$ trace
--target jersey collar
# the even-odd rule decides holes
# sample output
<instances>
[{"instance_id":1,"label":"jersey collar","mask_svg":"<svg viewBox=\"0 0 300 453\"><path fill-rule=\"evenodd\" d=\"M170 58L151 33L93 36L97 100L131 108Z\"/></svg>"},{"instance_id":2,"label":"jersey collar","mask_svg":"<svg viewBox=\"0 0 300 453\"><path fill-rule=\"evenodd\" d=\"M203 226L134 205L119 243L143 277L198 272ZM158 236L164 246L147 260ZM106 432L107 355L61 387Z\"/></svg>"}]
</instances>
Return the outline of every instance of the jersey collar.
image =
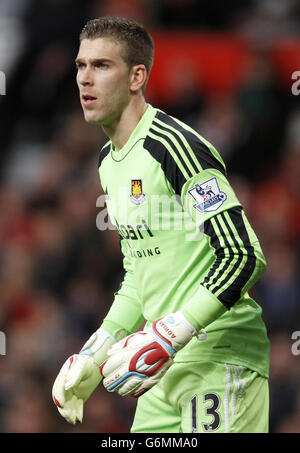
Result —
<instances>
[{"instance_id":1,"label":"jersey collar","mask_svg":"<svg viewBox=\"0 0 300 453\"><path fill-rule=\"evenodd\" d=\"M114 146L111 142L111 152L112 158L116 161L121 161L131 150L138 141L146 138L149 128L156 113L156 109L155 109L149 104L147 104L147 108L140 120L131 134L129 138L123 148L118 151L116 151Z\"/></svg>"}]
</instances>

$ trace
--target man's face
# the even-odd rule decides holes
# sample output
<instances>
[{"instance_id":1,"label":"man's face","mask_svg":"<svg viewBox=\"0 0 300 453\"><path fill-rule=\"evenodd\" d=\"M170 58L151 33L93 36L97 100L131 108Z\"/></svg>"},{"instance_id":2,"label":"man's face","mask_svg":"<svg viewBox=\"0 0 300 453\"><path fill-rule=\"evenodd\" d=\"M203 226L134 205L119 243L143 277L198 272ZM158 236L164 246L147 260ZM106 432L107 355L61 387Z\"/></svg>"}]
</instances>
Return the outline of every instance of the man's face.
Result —
<instances>
[{"instance_id":1,"label":"man's face","mask_svg":"<svg viewBox=\"0 0 300 453\"><path fill-rule=\"evenodd\" d=\"M76 60L77 70L77 75L76 79L79 88L81 104L84 112L85 120L90 123L97 124L104 126L109 126L118 120L122 112L128 103L130 98L129 75L129 69L121 55L121 44L109 38L98 38L94 39L82 39Z\"/></svg>"}]
</instances>

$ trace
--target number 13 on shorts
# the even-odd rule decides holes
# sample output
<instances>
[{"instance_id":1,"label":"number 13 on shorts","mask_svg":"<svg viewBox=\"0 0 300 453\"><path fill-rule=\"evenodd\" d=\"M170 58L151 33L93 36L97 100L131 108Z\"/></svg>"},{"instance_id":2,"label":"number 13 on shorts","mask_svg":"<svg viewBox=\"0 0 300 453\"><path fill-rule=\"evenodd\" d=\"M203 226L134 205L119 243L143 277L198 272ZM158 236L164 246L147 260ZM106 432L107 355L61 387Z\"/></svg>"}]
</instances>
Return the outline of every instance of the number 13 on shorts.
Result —
<instances>
[{"instance_id":1,"label":"number 13 on shorts","mask_svg":"<svg viewBox=\"0 0 300 453\"><path fill-rule=\"evenodd\" d=\"M200 391L193 396L183 410L182 424L183 432L201 433L205 432L234 433L239 433L268 432L268 411L269 403L267 379L263 378L255 372L245 369L245 367L226 364L221 365L226 368L226 380L223 381L223 388L219 387L217 392L213 391ZM208 390L209 385L205 385Z\"/></svg>"},{"instance_id":2,"label":"number 13 on shorts","mask_svg":"<svg viewBox=\"0 0 300 453\"><path fill-rule=\"evenodd\" d=\"M218 395L214 393L206 393L203 399L203 403L206 403L209 399L212 403L208 408L203 405L203 409L206 416L211 416L212 418L211 422L207 423L201 423L203 431L214 431L218 429L220 425L221 421L221 417L218 411L220 404L220 399ZM196 395L191 399L191 409L192 429L192 433L198 433L198 399Z\"/></svg>"}]
</instances>

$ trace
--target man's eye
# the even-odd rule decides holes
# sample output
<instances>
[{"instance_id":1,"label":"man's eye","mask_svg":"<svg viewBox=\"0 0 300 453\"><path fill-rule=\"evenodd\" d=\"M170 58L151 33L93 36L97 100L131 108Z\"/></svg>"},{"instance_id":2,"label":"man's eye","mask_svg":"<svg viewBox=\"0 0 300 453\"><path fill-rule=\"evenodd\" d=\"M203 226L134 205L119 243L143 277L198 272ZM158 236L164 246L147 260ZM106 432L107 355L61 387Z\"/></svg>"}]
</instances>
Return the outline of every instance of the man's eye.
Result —
<instances>
[{"instance_id":1,"label":"man's eye","mask_svg":"<svg viewBox=\"0 0 300 453\"><path fill-rule=\"evenodd\" d=\"M95 66L99 68L106 69L108 66L108 64L100 62L95 65Z\"/></svg>"}]
</instances>

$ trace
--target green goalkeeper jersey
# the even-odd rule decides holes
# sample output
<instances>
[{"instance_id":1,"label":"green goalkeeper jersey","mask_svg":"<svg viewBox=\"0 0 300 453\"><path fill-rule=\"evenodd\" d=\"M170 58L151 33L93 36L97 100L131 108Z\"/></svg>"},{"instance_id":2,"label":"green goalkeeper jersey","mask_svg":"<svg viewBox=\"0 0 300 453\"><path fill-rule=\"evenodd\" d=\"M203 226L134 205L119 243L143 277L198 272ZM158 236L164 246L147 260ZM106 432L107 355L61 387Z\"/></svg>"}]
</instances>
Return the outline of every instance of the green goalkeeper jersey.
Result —
<instances>
[{"instance_id":1,"label":"green goalkeeper jersey","mask_svg":"<svg viewBox=\"0 0 300 453\"><path fill-rule=\"evenodd\" d=\"M99 161L99 173L111 222L119 232L124 260L125 277L101 326L117 338L135 332L145 320L149 324L168 313L180 310L199 332L175 357L176 362L209 360L245 366L267 377L269 368L269 342L261 315L262 309L249 295L248 291L265 270L266 264L259 242L245 215L242 207L227 179L224 162L214 147L190 127L165 113L148 105L147 109L123 148L117 152L112 143L108 142L101 151Z\"/></svg>"}]
</instances>

